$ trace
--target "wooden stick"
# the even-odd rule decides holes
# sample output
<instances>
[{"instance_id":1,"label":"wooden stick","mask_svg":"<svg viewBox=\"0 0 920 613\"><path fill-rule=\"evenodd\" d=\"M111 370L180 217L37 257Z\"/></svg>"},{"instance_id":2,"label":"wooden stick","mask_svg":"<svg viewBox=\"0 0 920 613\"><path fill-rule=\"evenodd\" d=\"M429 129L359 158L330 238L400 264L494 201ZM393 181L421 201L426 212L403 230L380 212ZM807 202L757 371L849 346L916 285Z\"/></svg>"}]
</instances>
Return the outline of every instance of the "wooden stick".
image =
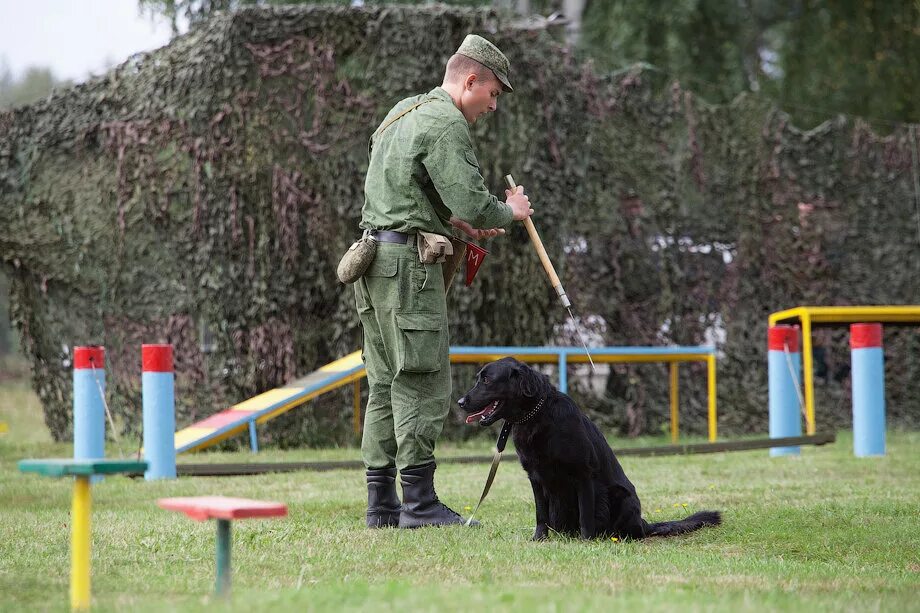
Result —
<instances>
[{"instance_id":1,"label":"wooden stick","mask_svg":"<svg viewBox=\"0 0 920 613\"><path fill-rule=\"evenodd\" d=\"M564 307L569 308L571 304L566 295L565 291L557 274L547 254L541 239L530 217L526 217L523 222L528 234L553 288L555 289L561 300ZM517 186L509 173L505 178L506 182L511 190L515 190Z\"/></svg>"}]
</instances>

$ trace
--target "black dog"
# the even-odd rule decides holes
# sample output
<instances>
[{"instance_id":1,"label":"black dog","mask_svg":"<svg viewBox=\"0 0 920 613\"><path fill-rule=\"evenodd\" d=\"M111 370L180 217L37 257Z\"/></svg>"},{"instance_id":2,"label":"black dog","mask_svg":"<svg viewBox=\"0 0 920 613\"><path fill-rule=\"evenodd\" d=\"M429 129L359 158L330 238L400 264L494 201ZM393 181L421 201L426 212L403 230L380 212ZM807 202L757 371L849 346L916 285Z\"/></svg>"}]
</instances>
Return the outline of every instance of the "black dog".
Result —
<instances>
[{"instance_id":1,"label":"black dog","mask_svg":"<svg viewBox=\"0 0 920 613\"><path fill-rule=\"evenodd\" d=\"M652 536L670 536L689 532L721 522L720 512L703 510L678 521L650 523L642 519L640 500L601 432L580 410L570 397L554 388L547 377L513 358L504 358L481 368L475 386L458 401L460 408L469 414L465 422L488 426L500 419L511 421L513 438L520 461L532 485L536 510L535 540L545 539L549 530L581 538L611 537L639 539Z\"/></svg>"}]
</instances>

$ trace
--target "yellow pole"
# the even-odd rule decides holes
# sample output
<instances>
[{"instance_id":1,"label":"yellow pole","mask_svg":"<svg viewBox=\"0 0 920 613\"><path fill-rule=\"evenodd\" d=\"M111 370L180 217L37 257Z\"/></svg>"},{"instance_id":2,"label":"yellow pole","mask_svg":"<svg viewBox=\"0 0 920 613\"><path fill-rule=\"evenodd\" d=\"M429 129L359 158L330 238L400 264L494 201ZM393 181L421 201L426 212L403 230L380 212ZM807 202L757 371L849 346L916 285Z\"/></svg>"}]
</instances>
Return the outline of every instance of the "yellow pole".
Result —
<instances>
[{"instance_id":1,"label":"yellow pole","mask_svg":"<svg viewBox=\"0 0 920 613\"><path fill-rule=\"evenodd\" d=\"M717 437L717 425L716 402L717 398L716 389L716 359L714 354L707 356L708 404L708 415L709 437L709 442L715 442Z\"/></svg>"},{"instance_id":2,"label":"yellow pole","mask_svg":"<svg viewBox=\"0 0 920 613\"><path fill-rule=\"evenodd\" d=\"M81 611L90 609L91 591L90 573L91 535L90 517L91 513L91 499L90 480L89 476L76 476L73 490L71 524L71 608L75 611Z\"/></svg>"},{"instance_id":3,"label":"yellow pole","mask_svg":"<svg viewBox=\"0 0 920 613\"><path fill-rule=\"evenodd\" d=\"M803 342L802 349L805 406L806 414L806 432L809 436L815 434L814 392L813 379L813 363L811 329L811 316L806 310L801 316Z\"/></svg>"},{"instance_id":4,"label":"yellow pole","mask_svg":"<svg viewBox=\"0 0 920 613\"><path fill-rule=\"evenodd\" d=\"M361 433L361 408L360 404L361 394L361 388L360 379L356 379L354 382L353 409L353 426L354 434L357 435Z\"/></svg>"},{"instance_id":5,"label":"yellow pole","mask_svg":"<svg viewBox=\"0 0 920 613\"><path fill-rule=\"evenodd\" d=\"M678 362L670 362L670 400L671 422L671 439L674 444L678 443L679 431L678 396Z\"/></svg>"}]
</instances>

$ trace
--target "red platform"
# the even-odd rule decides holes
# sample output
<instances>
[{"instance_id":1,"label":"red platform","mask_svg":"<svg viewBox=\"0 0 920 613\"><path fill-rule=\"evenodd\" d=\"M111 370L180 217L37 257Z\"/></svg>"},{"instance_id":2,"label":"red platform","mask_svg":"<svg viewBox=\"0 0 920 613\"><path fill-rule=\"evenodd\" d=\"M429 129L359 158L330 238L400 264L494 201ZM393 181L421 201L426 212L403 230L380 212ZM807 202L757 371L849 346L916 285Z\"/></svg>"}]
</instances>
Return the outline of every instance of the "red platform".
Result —
<instances>
[{"instance_id":1,"label":"red platform","mask_svg":"<svg viewBox=\"0 0 920 613\"><path fill-rule=\"evenodd\" d=\"M182 497L158 499L157 503L161 508L185 513L188 517L200 521L211 519L224 519L228 520L250 518L279 517L287 515L287 507L284 503L260 501L250 499L219 496L200 496L198 497Z\"/></svg>"}]
</instances>

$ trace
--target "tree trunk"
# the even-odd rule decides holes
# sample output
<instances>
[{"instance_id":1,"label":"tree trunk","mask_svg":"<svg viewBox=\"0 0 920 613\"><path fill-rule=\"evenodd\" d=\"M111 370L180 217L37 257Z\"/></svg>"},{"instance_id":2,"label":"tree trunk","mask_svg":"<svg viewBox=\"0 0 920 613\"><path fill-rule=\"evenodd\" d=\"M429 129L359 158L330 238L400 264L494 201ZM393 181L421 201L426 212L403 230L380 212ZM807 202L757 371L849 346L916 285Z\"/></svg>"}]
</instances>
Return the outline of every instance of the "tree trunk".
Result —
<instances>
[{"instance_id":1,"label":"tree trunk","mask_svg":"<svg viewBox=\"0 0 920 613\"><path fill-rule=\"evenodd\" d=\"M583 15L587 4L587 0L564 0L563 5L563 11L564 15L569 21L567 28L567 37L568 43L572 46L577 46L580 39L582 21Z\"/></svg>"}]
</instances>

